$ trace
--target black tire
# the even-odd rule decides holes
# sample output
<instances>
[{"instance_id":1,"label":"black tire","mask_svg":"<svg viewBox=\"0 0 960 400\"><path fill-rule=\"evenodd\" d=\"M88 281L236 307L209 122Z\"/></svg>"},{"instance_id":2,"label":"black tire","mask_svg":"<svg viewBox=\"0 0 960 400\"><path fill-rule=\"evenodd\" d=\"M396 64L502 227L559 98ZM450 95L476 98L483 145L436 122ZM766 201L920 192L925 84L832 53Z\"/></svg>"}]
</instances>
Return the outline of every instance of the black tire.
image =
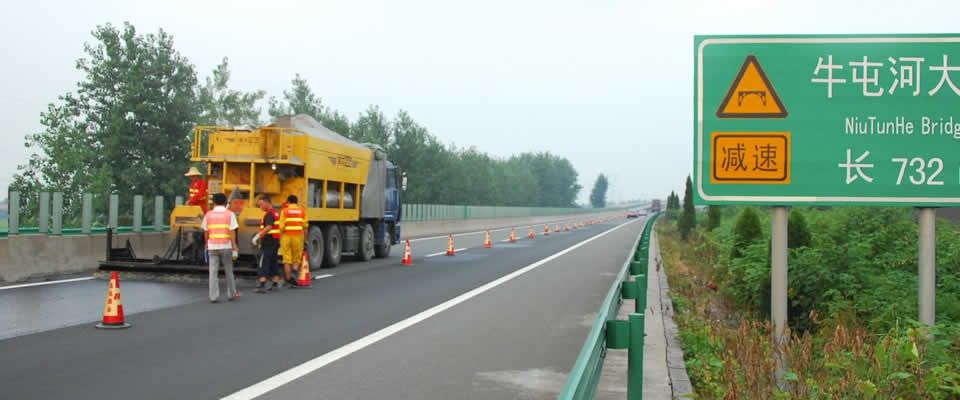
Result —
<instances>
[{"instance_id":1,"label":"black tire","mask_svg":"<svg viewBox=\"0 0 960 400\"><path fill-rule=\"evenodd\" d=\"M320 267L323 263L325 244L323 235L321 229L317 226L311 226L308 231L308 236L306 244L306 249L308 253L309 262L311 267L316 268Z\"/></svg>"},{"instance_id":2,"label":"black tire","mask_svg":"<svg viewBox=\"0 0 960 400\"><path fill-rule=\"evenodd\" d=\"M381 245L375 245L375 254L377 258L385 258L389 257L392 246L393 236L392 230L389 224L385 226L387 230L385 233L384 243Z\"/></svg>"},{"instance_id":3,"label":"black tire","mask_svg":"<svg viewBox=\"0 0 960 400\"><path fill-rule=\"evenodd\" d=\"M375 256L375 245L374 232L372 226L368 224L363 225L361 230L359 248L357 252L358 258L362 261L369 261Z\"/></svg>"},{"instance_id":4,"label":"black tire","mask_svg":"<svg viewBox=\"0 0 960 400\"><path fill-rule=\"evenodd\" d=\"M340 263L343 243L341 234L338 225L332 224L327 226L324 233L325 245L324 264L322 265L326 268L334 268Z\"/></svg>"}]
</instances>

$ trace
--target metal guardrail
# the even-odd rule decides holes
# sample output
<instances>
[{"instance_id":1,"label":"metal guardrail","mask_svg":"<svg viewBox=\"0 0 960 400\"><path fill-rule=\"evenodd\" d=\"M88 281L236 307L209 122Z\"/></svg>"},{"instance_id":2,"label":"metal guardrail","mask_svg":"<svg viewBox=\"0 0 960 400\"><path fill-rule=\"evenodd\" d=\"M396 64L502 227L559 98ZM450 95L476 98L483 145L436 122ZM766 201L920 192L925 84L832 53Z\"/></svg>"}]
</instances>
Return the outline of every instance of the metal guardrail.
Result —
<instances>
[{"instance_id":1,"label":"metal guardrail","mask_svg":"<svg viewBox=\"0 0 960 400\"><path fill-rule=\"evenodd\" d=\"M584 208L534 207L482 206L448 205L436 204L403 204L402 216L403 221L410 222L479 219L513 218L565 215L581 214L591 212L617 210L617 208L605 209Z\"/></svg>"},{"instance_id":2,"label":"metal guardrail","mask_svg":"<svg viewBox=\"0 0 960 400\"><path fill-rule=\"evenodd\" d=\"M650 236L656 220L662 214L658 212L653 214L648 218L642 231L634 242L632 254L628 257L607 294L600 308L598 315L558 398L562 400L592 399L596 392L607 348L628 349L628 377L627 400L638 400L642 398L643 362L644 310L646 306L646 275L649 262L649 252ZM636 299L635 312L629 316L629 320L616 320L617 314L623 299Z\"/></svg>"}]
</instances>

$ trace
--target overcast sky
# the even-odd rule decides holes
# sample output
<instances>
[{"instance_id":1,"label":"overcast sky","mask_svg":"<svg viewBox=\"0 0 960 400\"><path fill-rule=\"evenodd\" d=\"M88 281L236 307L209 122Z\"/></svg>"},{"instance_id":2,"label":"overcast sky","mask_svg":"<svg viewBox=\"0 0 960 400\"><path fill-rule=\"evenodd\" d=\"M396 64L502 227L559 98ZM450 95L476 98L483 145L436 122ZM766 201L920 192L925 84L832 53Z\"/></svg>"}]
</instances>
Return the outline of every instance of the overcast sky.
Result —
<instances>
[{"instance_id":1,"label":"overcast sky","mask_svg":"<svg viewBox=\"0 0 960 400\"><path fill-rule=\"evenodd\" d=\"M0 82L0 108L5 116L0 136L8 145L0 146L0 188L4 193L17 167L29 157L23 145L23 135L40 130L39 115L58 96L73 89L81 77L73 66L96 24L132 22L142 34L162 28L174 36L176 48L196 66L201 81L224 56L230 59L233 87L244 90L262 89L278 97L296 72L305 77L324 102L353 118L370 104L379 104L390 118L403 108L442 141L502 156L528 151L548 151L569 158L580 173L581 201L585 201L599 172L608 174L612 181L610 200L663 197L672 190L679 190L692 165L693 34L856 33L936 33L956 31L960 3L953 1L747 1L684 1L614 0L554 1L492 0L474 2L445 0L363 1L264 1L86 1L18 1L4 5L5 22L0 25L3 78Z\"/></svg>"}]
</instances>

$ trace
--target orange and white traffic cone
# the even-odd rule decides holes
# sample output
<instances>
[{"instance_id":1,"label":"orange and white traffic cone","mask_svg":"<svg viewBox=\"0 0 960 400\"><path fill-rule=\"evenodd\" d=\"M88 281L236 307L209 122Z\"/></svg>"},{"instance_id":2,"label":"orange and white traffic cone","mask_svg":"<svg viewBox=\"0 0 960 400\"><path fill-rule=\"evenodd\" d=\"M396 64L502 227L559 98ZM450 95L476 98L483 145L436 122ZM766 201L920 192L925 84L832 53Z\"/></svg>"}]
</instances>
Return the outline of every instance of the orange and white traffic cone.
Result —
<instances>
[{"instance_id":1,"label":"orange and white traffic cone","mask_svg":"<svg viewBox=\"0 0 960 400\"><path fill-rule=\"evenodd\" d=\"M544 236L549 236L550 232L549 225L545 225L544 232Z\"/></svg>"},{"instance_id":2,"label":"orange and white traffic cone","mask_svg":"<svg viewBox=\"0 0 960 400\"><path fill-rule=\"evenodd\" d=\"M96 324L96 328L101 329L125 329L131 326L125 320L121 298L118 273L115 271L111 274L101 323Z\"/></svg>"},{"instance_id":3,"label":"orange and white traffic cone","mask_svg":"<svg viewBox=\"0 0 960 400\"><path fill-rule=\"evenodd\" d=\"M509 238L510 243L516 243L517 240L516 235L515 228L511 228L511 230Z\"/></svg>"},{"instance_id":4,"label":"orange and white traffic cone","mask_svg":"<svg viewBox=\"0 0 960 400\"><path fill-rule=\"evenodd\" d=\"M452 235L448 235L448 247L446 253L447 256L455 256L454 240Z\"/></svg>"},{"instance_id":5,"label":"orange and white traffic cone","mask_svg":"<svg viewBox=\"0 0 960 400\"><path fill-rule=\"evenodd\" d=\"M401 264L403 265L407 265L408 266L413 265L412 260L412 255L410 241L408 238L405 243L404 253L403 255Z\"/></svg>"},{"instance_id":6,"label":"orange and white traffic cone","mask_svg":"<svg viewBox=\"0 0 960 400\"><path fill-rule=\"evenodd\" d=\"M531 225L528 236L528 238L532 240L533 239L535 238L535 234L534 227Z\"/></svg>"},{"instance_id":7,"label":"orange and white traffic cone","mask_svg":"<svg viewBox=\"0 0 960 400\"><path fill-rule=\"evenodd\" d=\"M494 246L493 245L491 237L489 230L486 232L484 244L484 248L491 248Z\"/></svg>"},{"instance_id":8,"label":"orange and white traffic cone","mask_svg":"<svg viewBox=\"0 0 960 400\"><path fill-rule=\"evenodd\" d=\"M570 230L569 224L565 224L564 226L564 230L565 232L569 232Z\"/></svg>"},{"instance_id":9,"label":"orange and white traffic cone","mask_svg":"<svg viewBox=\"0 0 960 400\"><path fill-rule=\"evenodd\" d=\"M560 225L558 224L555 225L555 229L554 231L555 233L559 233L560 231Z\"/></svg>"},{"instance_id":10,"label":"orange and white traffic cone","mask_svg":"<svg viewBox=\"0 0 960 400\"><path fill-rule=\"evenodd\" d=\"M305 252L304 250L301 264L296 282L298 288L311 288L312 280L309 268L309 262L306 250Z\"/></svg>"}]
</instances>

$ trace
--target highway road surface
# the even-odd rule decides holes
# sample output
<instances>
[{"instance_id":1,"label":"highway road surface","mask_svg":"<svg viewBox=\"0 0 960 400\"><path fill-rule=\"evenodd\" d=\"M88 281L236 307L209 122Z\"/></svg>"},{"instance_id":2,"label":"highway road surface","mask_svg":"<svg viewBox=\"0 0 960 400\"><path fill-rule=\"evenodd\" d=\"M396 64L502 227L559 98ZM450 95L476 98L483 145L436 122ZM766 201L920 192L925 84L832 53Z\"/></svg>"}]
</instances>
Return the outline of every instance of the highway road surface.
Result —
<instances>
[{"instance_id":1,"label":"highway road surface","mask_svg":"<svg viewBox=\"0 0 960 400\"><path fill-rule=\"evenodd\" d=\"M535 240L525 238L529 227L517 227L518 243L505 243L509 230L494 231L494 248L484 249L482 232L456 235L457 255L445 257L446 236L413 240L414 266L400 265L401 245L394 248L390 258L366 263L348 263L332 270L314 270L313 288L254 294L250 280L240 285L244 296L238 301L212 304L205 300L205 284L123 280L121 288L131 330L102 331L92 328L101 310L107 282L86 278L51 284L0 287L0 378L4 398L139 399L246 399L253 398L290 399L542 399L555 398L587 335L598 308L643 225L641 220L618 219L545 237L539 225Z\"/></svg>"}]
</instances>

